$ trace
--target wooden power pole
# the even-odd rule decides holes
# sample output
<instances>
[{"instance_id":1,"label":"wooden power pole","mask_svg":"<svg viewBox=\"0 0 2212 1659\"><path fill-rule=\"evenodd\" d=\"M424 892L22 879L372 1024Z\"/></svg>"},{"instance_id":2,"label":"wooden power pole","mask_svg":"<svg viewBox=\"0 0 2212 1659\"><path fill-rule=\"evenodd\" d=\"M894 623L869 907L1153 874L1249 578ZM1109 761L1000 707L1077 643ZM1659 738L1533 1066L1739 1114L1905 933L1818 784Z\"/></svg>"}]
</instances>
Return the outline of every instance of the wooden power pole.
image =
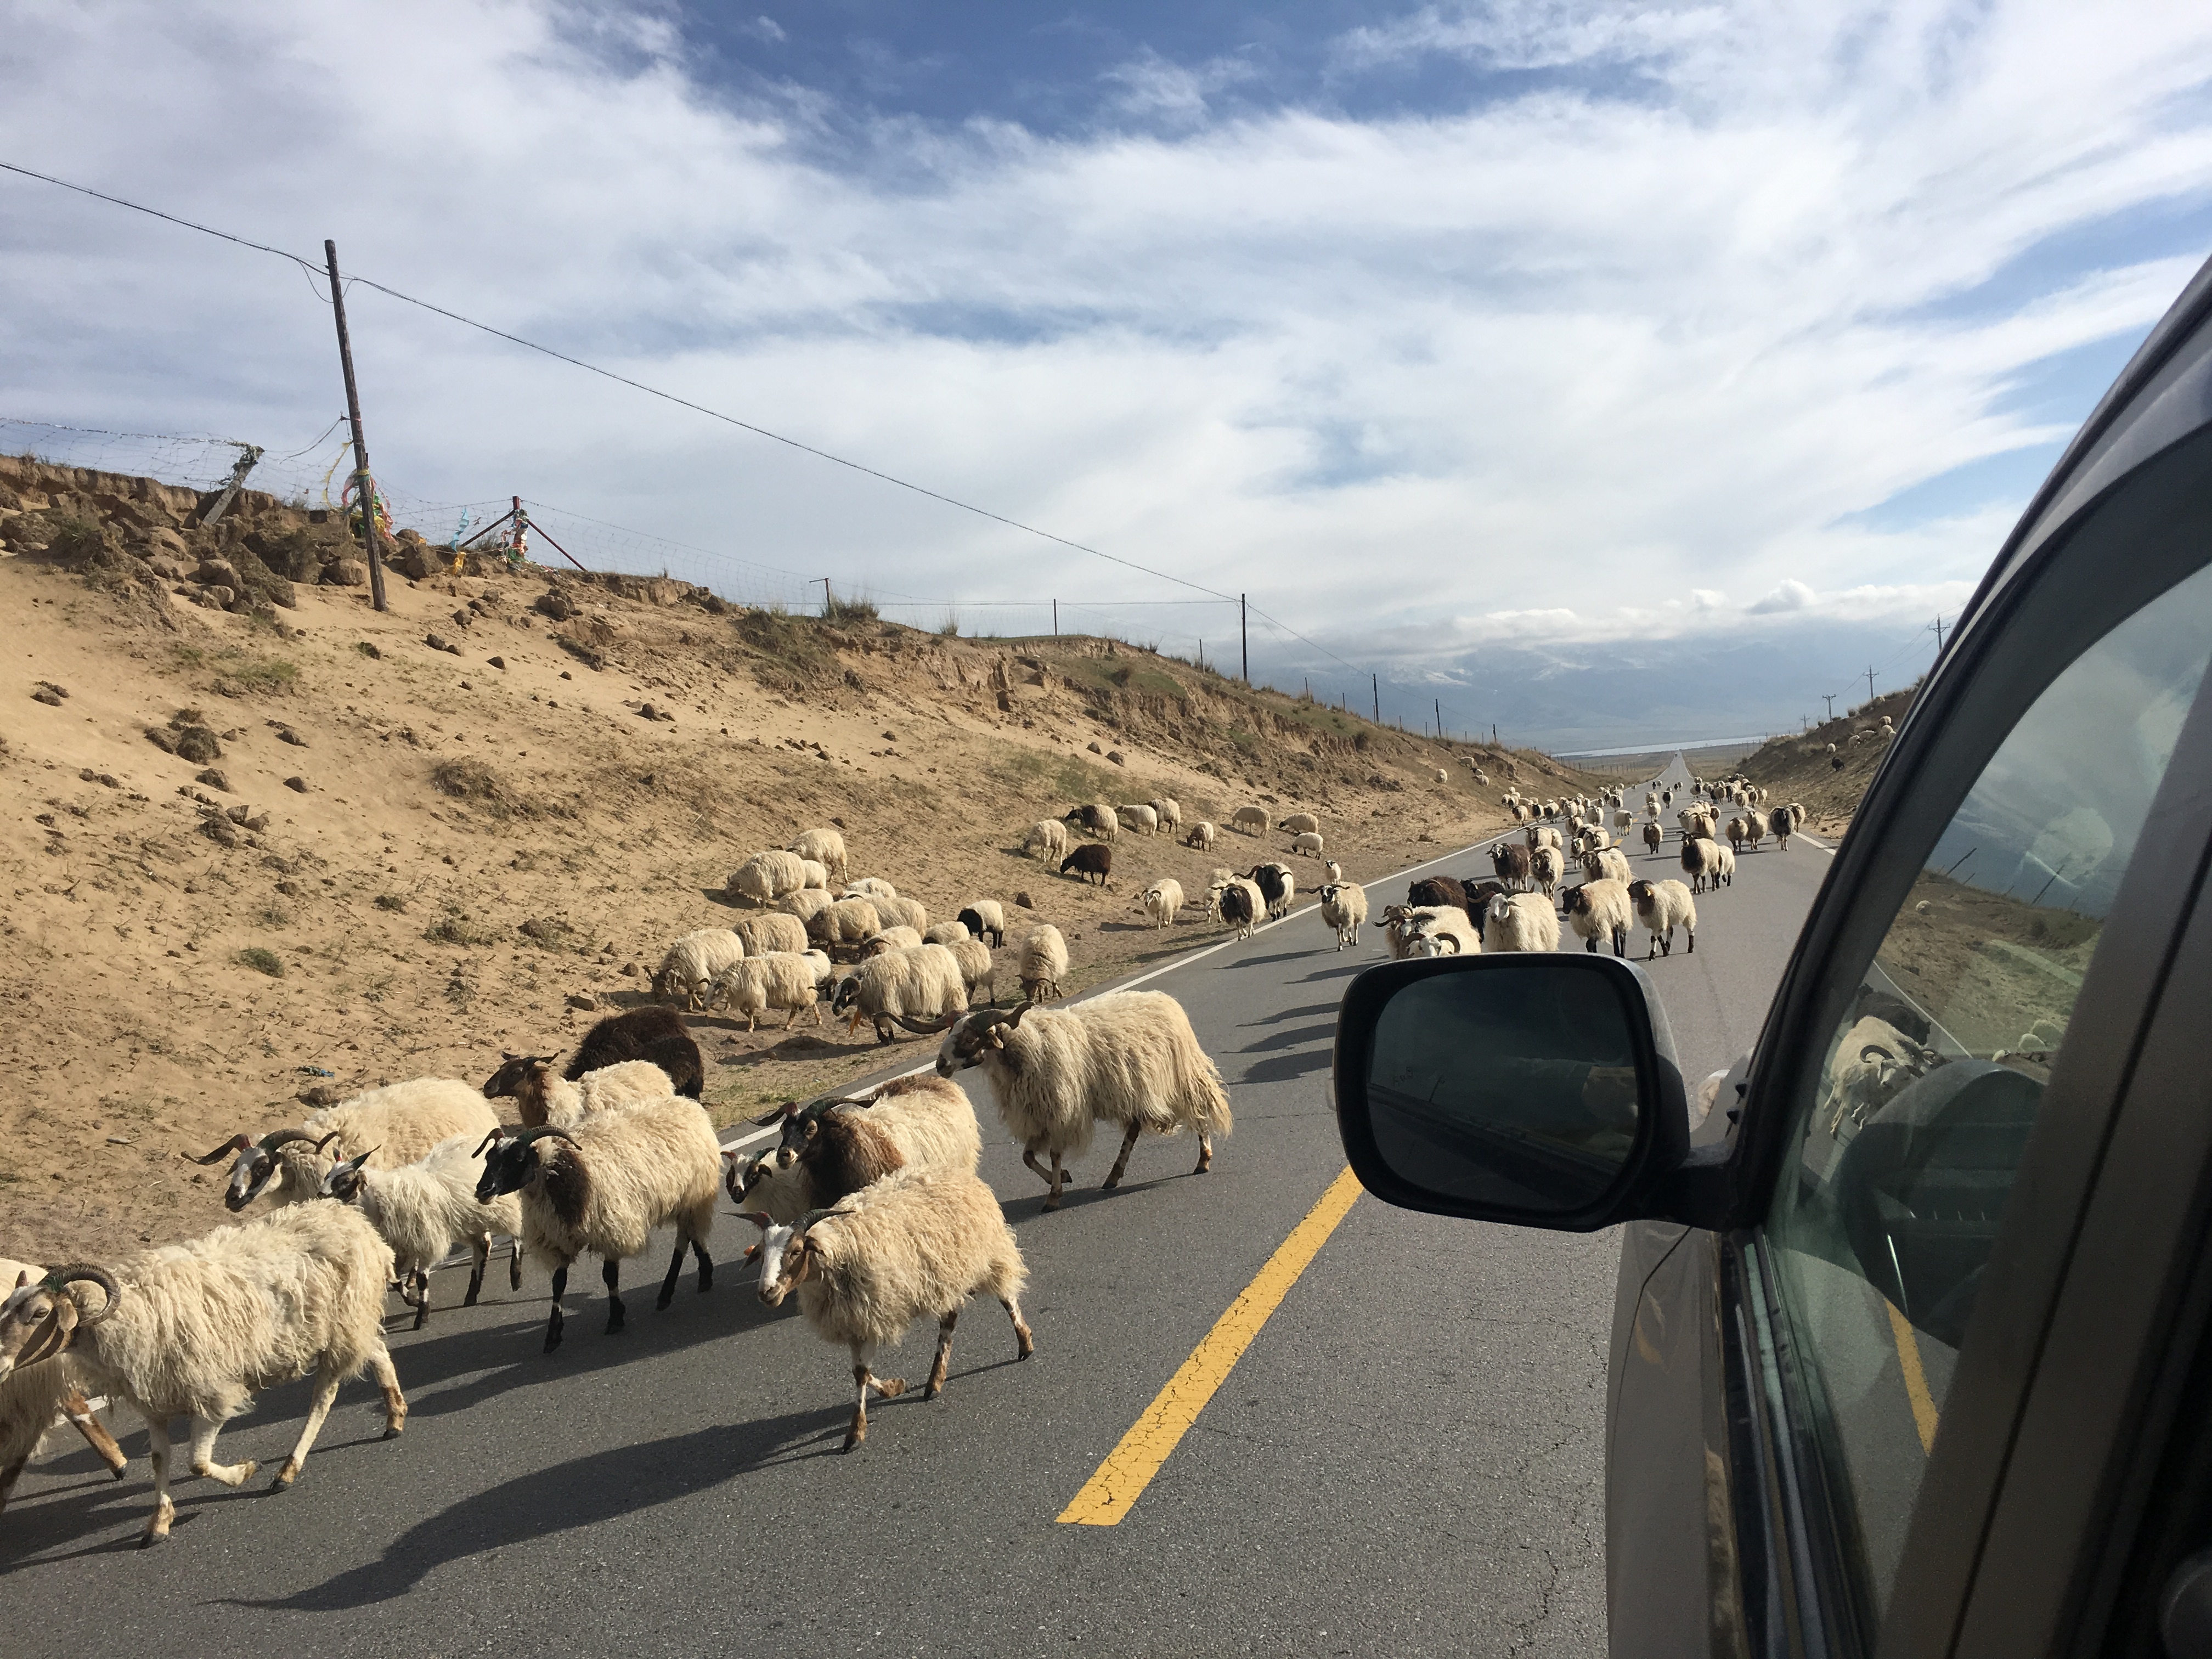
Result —
<instances>
[{"instance_id":1,"label":"wooden power pole","mask_svg":"<svg viewBox=\"0 0 2212 1659\"><path fill-rule=\"evenodd\" d=\"M1250 684L1249 664L1249 636L1246 615L1246 595L1239 594L1240 646L1243 682L1249 688Z\"/></svg>"},{"instance_id":2,"label":"wooden power pole","mask_svg":"<svg viewBox=\"0 0 2212 1659\"><path fill-rule=\"evenodd\" d=\"M373 481L367 456L360 404L334 240L325 239L326 260L356 461L356 501L362 515L362 538L366 549L374 608L380 613L387 609L380 538L377 526Z\"/></svg>"}]
</instances>

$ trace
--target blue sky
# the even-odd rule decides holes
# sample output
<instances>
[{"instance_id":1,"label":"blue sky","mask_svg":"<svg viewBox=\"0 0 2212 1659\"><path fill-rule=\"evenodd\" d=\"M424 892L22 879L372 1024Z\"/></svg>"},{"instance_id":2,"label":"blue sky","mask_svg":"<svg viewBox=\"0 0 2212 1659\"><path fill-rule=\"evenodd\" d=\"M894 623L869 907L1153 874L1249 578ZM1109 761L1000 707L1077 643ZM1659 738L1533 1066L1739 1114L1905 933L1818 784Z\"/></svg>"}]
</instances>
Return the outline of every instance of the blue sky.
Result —
<instances>
[{"instance_id":1,"label":"blue sky","mask_svg":"<svg viewBox=\"0 0 2212 1659\"><path fill-rule=\"evenodd\" d=\"M1879 689L1911 673L1929 620L1959 605L2065 438L2212 245L2212 16L2201 5L1790 0L1786 3L988 7L816 3L804 9L446 0L354 8L264 0L0 0L0 155L308 253L335 235L349 268L760 424L1257 605L1255 674L1356 696L1378 672L1389 714L1445 703L1448 723L1560 744L1645 742L1790 725L1873 661ZM514 492L556 505L586 556L710 579L740 597L799 599L814 575L872 590L924 625L1042 629L1054 596L1089 623L1223 661L1234 617L1178 587L920 499L355 289L354 324L380 474L432 524ZM337 411L325 310L290 266L17 179L0 179L0 416L251 438L319 488L317 437Z\"/></svg>"}]
</instances>

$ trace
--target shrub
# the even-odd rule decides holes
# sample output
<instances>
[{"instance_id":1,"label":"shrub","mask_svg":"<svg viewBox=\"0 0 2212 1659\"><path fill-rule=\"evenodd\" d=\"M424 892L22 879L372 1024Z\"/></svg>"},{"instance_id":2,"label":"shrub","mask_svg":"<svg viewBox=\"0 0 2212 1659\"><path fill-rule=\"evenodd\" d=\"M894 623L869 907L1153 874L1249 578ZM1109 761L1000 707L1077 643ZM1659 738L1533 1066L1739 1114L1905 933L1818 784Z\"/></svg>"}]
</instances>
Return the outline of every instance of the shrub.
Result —
<instances>
[{"instance_id":1,"label":"shrub","mask_svg":"<svg viewBox=\"0 0 2212 1659\"><path fill-rule=\"evenodd\" d=\"M281 959L272 951L262 947L247 947L238 951L236 960L242 965L272 978L283 976L284 969Z\"/></svg>"},{"instance_id":2,"label":"shrub","mask_svg":"<svg viewBox=\"0 0 2212 1659\"><path fill-rule=\"evenodd\" d=\"M837 625L848 625L861 622L872 622L879 619L879 608L865 596L849 598L831 598L826 602L823 615L823 620Z\"/></svg>"}]
</instances>

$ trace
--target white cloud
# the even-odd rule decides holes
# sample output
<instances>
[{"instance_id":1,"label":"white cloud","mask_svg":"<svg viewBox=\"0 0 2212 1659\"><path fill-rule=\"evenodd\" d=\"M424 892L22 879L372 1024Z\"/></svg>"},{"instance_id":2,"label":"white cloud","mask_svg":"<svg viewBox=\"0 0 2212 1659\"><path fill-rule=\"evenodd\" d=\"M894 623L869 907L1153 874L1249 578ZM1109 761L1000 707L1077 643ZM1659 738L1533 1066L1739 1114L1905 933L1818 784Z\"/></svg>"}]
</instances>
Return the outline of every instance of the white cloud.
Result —
<instances>
[{"instance_id":1,"label":"white cloud","mask_svg":"<svg viewBox=\"0 0 2212 1659\"><path fill-rule=\"evenodd\" d=\"M521 0L393 3L362 20L333 5L0 2L13 49L0 64L0 155L311 253L334 234L349 267L766 426L1261 604L1342 653L1462 650L1482 641L1632 641L1932 614L1963 598L2004 534L2002 508L1876 532L1849 517L1937 472L2063 434L2009 408L2015 386L2040 359L2148 326L2192 265L2156 254L2076 254L2002 301L1975 289L2052 236L2212 197L2212 16L2179 8L2117 27L2080 9L2033 3L1430 10L1342 44L1343 70L1440 52L1487 67L1569 66L1597 88L1495 98L1454 116L1218 115L1238 66L1138 59L1118 74L1126 111L1146 131L1050 138L1004 124L881 123L862 161L839 161L802 102L751 108L702 84L665 18ZM395 487L437 501L522 494L774 565L925 598L1170 598L1175 590L858 477L356 290L352 307L374 453ZM0 339L10 414L304 445L337 407L326 312L279 262L7 177ZM1163 638L1229 635L1220 613L1160 611Z\"/></svg>"}]
</instances>

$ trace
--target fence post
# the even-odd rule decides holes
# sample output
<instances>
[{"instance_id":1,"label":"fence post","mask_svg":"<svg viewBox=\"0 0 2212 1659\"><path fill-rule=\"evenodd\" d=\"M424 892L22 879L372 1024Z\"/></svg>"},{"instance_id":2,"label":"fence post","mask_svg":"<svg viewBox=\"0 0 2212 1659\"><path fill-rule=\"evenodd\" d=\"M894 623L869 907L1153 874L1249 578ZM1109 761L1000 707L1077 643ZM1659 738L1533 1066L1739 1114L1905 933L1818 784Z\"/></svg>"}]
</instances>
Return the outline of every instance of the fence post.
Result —
<instances>
[{"instance_id":1,"label":"fence post","mask_svg":"<svg viewBox=\"0 0 2212 1659\"><path fill-rule=\"evenodd\" d=\"M380 613L387 609L380 542L376 523L373 480L367 455L357 389L334 240L326 238L325 247L356 468L357 503L362 513L374 608Z\"/></svg>"}]
</instances>

